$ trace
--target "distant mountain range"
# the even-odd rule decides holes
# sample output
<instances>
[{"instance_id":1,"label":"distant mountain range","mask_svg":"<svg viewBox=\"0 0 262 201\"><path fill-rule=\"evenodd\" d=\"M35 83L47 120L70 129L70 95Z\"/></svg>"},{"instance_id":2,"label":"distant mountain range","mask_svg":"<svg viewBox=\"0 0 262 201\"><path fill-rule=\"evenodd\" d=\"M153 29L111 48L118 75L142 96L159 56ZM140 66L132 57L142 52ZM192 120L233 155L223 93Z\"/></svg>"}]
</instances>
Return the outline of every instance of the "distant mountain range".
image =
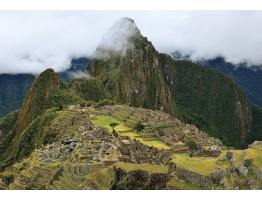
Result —
<instances>
[{"instance_id":1,"label":"distant mountain range","mask_svg":"<svg viewBox=\"0 0 262 201\"><path fill-rule=\"evenodd\" d=\"M36 76L37 75L29 74L0 74L0 117L12 111L20 108L22 104L25 97L27 91L31 86ZM59 73L63 81L66 82L70 81L73 78L79 74L79 72L83 72L86 70L86 66L89 60L85 58L79 58L75 59L72 59L70 68L67 70Z\"/></svg>"},{"instance_id":2,"label":"distant mountain range","mask_svg":"<svg viewBox=\"0 0 262 201\"><path fill-rule=\"evenodd\" d=\"M225 61L225 59L221 57L217 57L217 58L206 60L201 60L194 62L200 64L206 67L215 69L223 73L231 78L237 82L237 83L247 96L252 103L260 107L262 107L262 66L249 66L246 64L235 65L231 63ZM174 52L172 55L174 59L179 60L190 60L190 55L182 55L182 54L178 52Z\"/></svg>"}]
</instances>

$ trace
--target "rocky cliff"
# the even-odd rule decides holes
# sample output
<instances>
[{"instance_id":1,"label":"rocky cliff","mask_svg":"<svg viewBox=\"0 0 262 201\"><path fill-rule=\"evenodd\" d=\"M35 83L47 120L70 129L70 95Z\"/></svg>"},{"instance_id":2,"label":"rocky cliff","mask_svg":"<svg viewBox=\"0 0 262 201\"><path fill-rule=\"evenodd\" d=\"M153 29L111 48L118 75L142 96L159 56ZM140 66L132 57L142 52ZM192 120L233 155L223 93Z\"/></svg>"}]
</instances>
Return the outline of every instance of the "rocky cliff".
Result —
<instances>
[{"instance_id":1,"label":"rocky cliff","mask_svg":"<svg viewBox=\"0 0 262 201\"><path fill-rule=\"evenodd\" d=\"M142 107L161 110L165 111L174 115L176 114L175 103L169 89L165 83L161 73L160 58L159 53L156 51L151 42L141 35L133 20L128 18L124 18L119 21L110 29L105 38L98 47L88 67L89 71L93 76L102 81L105 87L111 94L114 99L118 102L131 105L137 107ZM118 30L122 30L119 34Z\"/></svg>"}]
</instances>

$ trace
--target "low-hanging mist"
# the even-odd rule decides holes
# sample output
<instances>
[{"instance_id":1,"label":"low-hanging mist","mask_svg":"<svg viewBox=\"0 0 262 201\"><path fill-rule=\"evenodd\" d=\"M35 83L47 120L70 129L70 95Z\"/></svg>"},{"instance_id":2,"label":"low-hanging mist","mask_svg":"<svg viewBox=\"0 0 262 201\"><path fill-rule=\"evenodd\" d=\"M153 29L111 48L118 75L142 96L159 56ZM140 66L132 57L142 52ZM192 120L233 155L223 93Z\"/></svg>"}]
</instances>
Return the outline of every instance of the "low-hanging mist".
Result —
<instances>
[{"instance_id":1,"label":"low-hanging mist","mask_svg":"<svg viewBox=\"0 0 262 201\"><path fill-rule=\"evenodd\" d=\"M97 47L102 44L107 48L115 48L115 50L120 51L131 45L122 39L131 34L123 32L125 25L116 26L118 29L107 31L120 17L128 17L133 18L142 33L149 38L160 53L161 52L170 53L177 50L183 53L192 55L192 59L209 59L218 56L223 56L228 62L237 63L246 62L249 64L258 65L262 65L262 36L261 38L262 27L261 23L262 17L262 11L160 11L131 11L73 11L69 12L51 11L47 12L39 11L16 11L8 12L2 11L0 14L0 46L1 50L0 59L0 73L38 73L49 67L53 68L57 71L62 71L69 67L71 59L77 57L87 57L93 54Z\"/></svg>"}]
</instances>

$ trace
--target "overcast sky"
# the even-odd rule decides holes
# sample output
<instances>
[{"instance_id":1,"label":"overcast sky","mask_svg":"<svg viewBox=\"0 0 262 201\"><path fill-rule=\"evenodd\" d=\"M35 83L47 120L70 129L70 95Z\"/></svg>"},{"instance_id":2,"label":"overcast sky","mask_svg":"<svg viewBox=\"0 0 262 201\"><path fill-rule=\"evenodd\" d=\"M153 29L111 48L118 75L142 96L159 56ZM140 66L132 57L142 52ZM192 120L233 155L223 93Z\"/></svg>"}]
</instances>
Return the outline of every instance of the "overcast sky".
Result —
<instances>
[{"instance_id":1,"label":"overcast sky","mask_svg":"<svg viewBox=\"0 0 262 201\"><path fill-rule=\"evenodd\" d=\"M23 11L8 12L0 11L0 73L22 73L29 72L38 73L42 71L47 67L51 67L58 71L64 70L69 66L71 58L75 57L88 56L93 53L97 45L101 40L103 36L116 20L122 17L129 17L134 19L142 34L152 41L158 51L169 53L178 50L183 52L192 54L192 58L212 58L218 56L224 56L228 62L238 63L245 61L251 64L262 64L262 12L246 11L186 11L158 12L154 11L148 12L101 11L41 12L21 12Z\"/></svg>"}]
</instances>

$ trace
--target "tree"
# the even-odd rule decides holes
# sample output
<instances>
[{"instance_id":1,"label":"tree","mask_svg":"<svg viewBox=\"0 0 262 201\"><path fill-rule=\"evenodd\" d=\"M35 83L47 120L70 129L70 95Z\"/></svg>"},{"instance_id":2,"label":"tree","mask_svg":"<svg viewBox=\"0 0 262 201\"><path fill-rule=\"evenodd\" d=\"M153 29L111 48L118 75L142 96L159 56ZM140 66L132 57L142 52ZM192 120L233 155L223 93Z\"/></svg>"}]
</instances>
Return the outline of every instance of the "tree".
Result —
<instances>
[{"instance_id":1,"label":"tree","mask_svg":"<svg viewBox=\"0 0 262 201\"><path fill-rule=\"evenodd\" d=\"M190 140L186 142L186 145L189 147L190 151L193 151L197 149L197 145L195 141L194 140Z\"/></svg>"},{"instance_id":2,"label":"tree","mask_svg":"<svg viewBox=\"0 0 262 201\"><path fill-rule=\"evenodd\" d=\"M141 121L138 121L134 127L134 129L138 132L140 132L145 128L144 123L143 125Z\"/></svg>"},{"instance_id":3,"label":"tree","mask_svg":"<svg viewBox=\"0 0 262 201\"><path fill-rule=\"evenodd\" d=\"M109 124L110 128L111 126L114 131L115 127L119 125L120 124L116 122L113 122Z\"/></svg>"},{"instance_id":4,"label":"tree","mask_svg":"<svg viewBox=\"0 0 262 201\"><path fill-rule=\"evenodd\" d=\"M112 134L114 137L118 137L118 133L115 131L115 127L119 125L119 123L115 122L110 123L109 125L112 129Z\"/></svg>"}]
</instances>

